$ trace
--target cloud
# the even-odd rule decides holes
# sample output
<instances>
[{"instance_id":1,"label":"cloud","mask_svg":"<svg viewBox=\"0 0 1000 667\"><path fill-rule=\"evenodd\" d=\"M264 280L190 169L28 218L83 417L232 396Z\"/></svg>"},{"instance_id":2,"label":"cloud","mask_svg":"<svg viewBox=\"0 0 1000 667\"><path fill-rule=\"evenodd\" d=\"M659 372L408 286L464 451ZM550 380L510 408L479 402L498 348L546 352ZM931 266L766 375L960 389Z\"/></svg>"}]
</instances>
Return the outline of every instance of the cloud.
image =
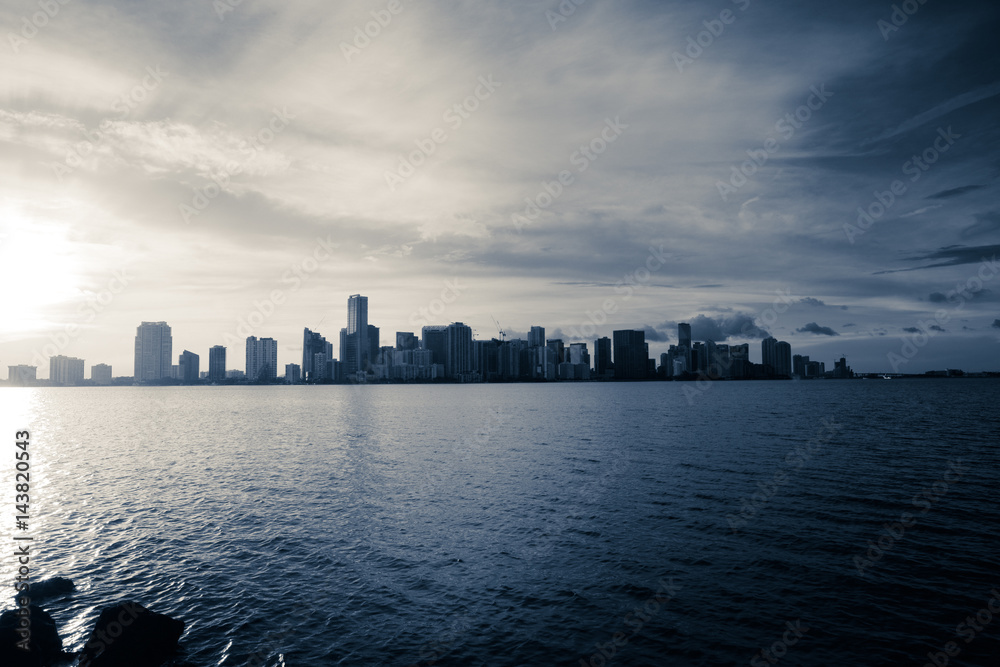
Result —
<instances>
[{"instance_id":1,"label":"cloud","mask_svg":"<svg viewBox=\"0 0 1000 667\"><path fill-rule=\"evenodd\" d=\"M803 327L796 330L797 332L804 333L812 333L817 335L832 336L836 336L840 335L831 328L821 326L814 322L812 322L807 324Z\"/></svg>"},{"instance_id":2,"label":"cloud","mask_svg":"<svg viewBox=\"0 0 1000 667\"><path fill-rule=\"evenodd\" d=\"M687 320L691 326L692 340L722 342L731 339L762 339L767 337L771 334L766 330L757 326L753 315L743 312L736 312L724 317L713 317L701 314ZM677 332L677 322L669 321L660 325L657 329Z\"/></svg>"},{"instance_id":3,"label":"cloud","mask_svg":"<svg viewBox=\"0 0 1000 667\"><path fill-rule=\"evenodd\" d=\"M995 319L990 327L1000 329L1000 319Z\"/></svg>"},{"instance_id":4,"label":"cloud","mask_svg":"<svg viewBox=\"0 0 1000 667\"><path fill-rule=\"evenodd\" d=\"M942 248L937 251L923 255L908 258L908 261L920 261L947 260L924 266L904 269L886 270L876 272L872 275L914 271L932 268L945 267L979 263L1000 253L1000 245L966 246L957 245Z\"/></svg>"},{"instance_id":5,"label":"cloud","mask_svg":"<svg viewBox=\"0 0 1000 667\"><path fill-rule=\"evenodd\" d=\"M931 325L929 328L932 330L940 332L946 332L946 330L940 326L938 325Z\"/></svg>"},{"instance_id":6,"label":"cloud","mask_svg":"<svg viewBox=\"0 0 1000 667\"><path fill-rule=\"evenodd\" d=\"M991 234L1000 230L1000 212L991 212L987 213L982 213L974 215L976 222L962 230L961 237L966 238L987 234Z\"/></svg>"},{"instance_id":7,"label":"cloud","mask_svg":"<svg viewBox=\"0 0 1000 667\"><path fill-rule=\"evenodd\" d=\"M645 324L642 329L645 333L645 340L648 342L666 342L670 340L668 332L663 331L659 331L653 327Z\"/></svg>"},{"instance_id":8,"label":"cloud","mask_svg":"<svg viewBox=\"0 0 1000 667\"><path fill-rule=\"evenodd\" d=\"M920 329L916 327L906 327L901 330L907 333L921 333L921 329Z\"/></svg>"},{"instance_id":9,"label":"cloud","mask_svg":"<svg viewBox=\"0 0 1000 667\"><path fill-rule=\"evenodd\" d=\"M927 196L926 199L944 199L956 197L980 189L985 186L979 185L967 185L946 190Z\"/></svg>"},{"instance_id":10,"label":"cloud","mask_svg":"<svg viewBox=\"0 0 1000 667\"><path fill-rule=\"evenodd\" d=\"M796 302L803 305L819 307L827 307L838 308L842 310L847 310L849 306L843 305L838 305L840 306L826 304L824 301L811 297L805 297Z\"/></svg>"}]
</instances>

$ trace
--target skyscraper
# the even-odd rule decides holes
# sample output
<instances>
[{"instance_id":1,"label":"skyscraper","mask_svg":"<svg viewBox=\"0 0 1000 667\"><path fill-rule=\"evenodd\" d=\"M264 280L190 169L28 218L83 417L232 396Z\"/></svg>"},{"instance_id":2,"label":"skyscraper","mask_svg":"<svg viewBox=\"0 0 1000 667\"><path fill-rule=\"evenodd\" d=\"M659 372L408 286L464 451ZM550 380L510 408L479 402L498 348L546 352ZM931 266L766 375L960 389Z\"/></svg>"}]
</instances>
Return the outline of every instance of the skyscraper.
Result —
<instances>
[{"instance_id":1,"label":"skyscraper","mask_svg":"<svg viewBox=\"0 0 1000 667\"><path fill-rule=\"evenodd\" d=\"M258 339L253 336L246 338L246 376L249 382L266 382L275 381L277 374L277 345L275 339L265 338Z\"/></svg>"},{"instance_id":2,"label":"skyscraper","mask_svg":"<svg viewBox=\"0 0 1000 667\"><path fill-rule=\"evenodd\" d=\"M137 382L154 381L171 377L172 343L171 329L166 322L142 322L138 328L135 340L134 378Z\"/></svg>"},{"instance_id":3,"label":"skyscraper","mask_svg":"<svg viewBox=\"0 0 1000 667\"><path fill-rule=\"evenodd\" d=\"M199 355L186 350L185 349L179 357L180 379L186 384L196 384L199 380L199 366L200 362Z\"/></svg>"},{"instance_id":4,"label":"skyscraper","mask_svg":"<svg viewBox=\"0 0 1000 667\"><path fill-rule=\"evenodd\" d=\"M612 340L606 336L595 340L594 365L595 374L599 377L605 376L609 371L613 369L612 352Z\"/></svg>"},{"instance_id":5,"label":"skyscraper","mask_svg":"<svg viewBox=\"0 0 1000 667\"><path fill-rule=\"evenodd\" d=\"M686 370L694 371L692 361L692 340L691 325L688 323L678 323L678 356L682 357L684 361Z\"/></svg>"},{"instance_id":6,"label":"skyscraper","mask_svg":"<svg viewBox=\"0 0 1000 667\"><path fill-rule=\"evenodd\" d=\"M770 336L762 340L762 364L765 368L765 373L772 374L776 372L777 346L777 340Z\"/></svg>"},{"instance_id":7,"label":"skyscraper","mask_svg":"<svg viewBox=\"0 0 1000 667\"><path fill-rule=\"evenodd\" d=\"M691 349L692 338L691 329L691 325L688 323L678 323L678 346L685 347Z\"/></svg>"},{"instance_id":8,"label":"skyscraper","mask_svg":"<svg viewBox=\"0 0 1000 667\"><path fill-rule=\"evenodd\" d=\"M368 365L372 360L369 339L368 312L368 298L359 294L349 296L347 326L341 333L341 360L345 365L345 371L349 374L367 370Z\"/></svg>"},{"instance_id":9,"label":"skyscraper","mask_svg":"<svg viewBox=\"0 0 1000 667\"><path fill-rule=\"evenodd\" d=\"M613 347L615 379L645 379L648 374L648 357L644 330L619 330L613 332Z\"/></svg>"},{"instance_id":10,"label":"skyscraper","mask_svg":"<svg viewBox=\"0 0 1000 667\"><path fill-rule=\"evenodd\" d=\"M380 331L378 327L368 324L367 329L368 334L367 339L368 351L366 357L366 364L364 369L367 369L370 365L375 363L380 350Z\"/></svg>"},{"instance_id":11,"label":"skyscraper","mask_svg":"<svg viewBox=\"0 0 1000 667\"><path fill-rule=\"evenodd\" d=\"M528 347L545 347L545 328L538 326L532 326L528 335Z\"/></svg>"},{"instance_id":12,"label":"skyscraper","mask_svg":"<svg viewBox=\"0 0 1000 667\"><path fill-rule=\"evenodd\" d=\"M473 366L472 331L470 327L461 322L455 322L447 327L447 342L445 368L445 375L449 378L458 379L464 374L471 373Z\"/></svg>"},{"instance_id":13,"label":"skyscraper","mask_svg":"<svg viewBox=\"0 0 1000 667\"><path fill-rule=\"evenodd\" d=\"M432 364L438 364L445 365L447 357L447 326L424 326L421 331L422 347L432 352Z\"/></svg>"},{"instance_id":14,"label":"skyscraper","mask_svg":"<svg viewBox=\"0 0 1000 667\"><path fill-rule=\"evenodd\" d=\"M221 345L216 345L209 349L209 365L208 380L212 382L218 382L225 380L226 362L226 348Z\"/></svg>"},{"instance_id":15,"label":"skyscraper","mask_svg":"<svg viewBox=\"0 0 1000 667\"><path fill-rule=\"evenodd\" d=\"M303 356L301 368L303 380L312 380L314 371L313 362L316 354L326 354L328 359L332 357L332 344L327 342L325 338L318 333L305 328L304 331L303 352ZM322 371L325 369L316 369Z\"/></svg>"},{"instance_id":16,"label":"skyscraper","mask_svg":"<svg viewBox=\"0 0 1000 667\"><path fill-rule=\"evenodd\" d=\"M784 341L778 341L775 346L775 361L774 372L777 377L792 377L792 357L790 344Z\"/></svg>"},{"instance_id":17,"label":"skyscraper","mask_svg":"<svg viewBox=\"0 0 1000 667\"><path fill-rule=\"evenodd\" d=\"M396 332L396 349L401 351L406 350L413 350L417 349L419 345L419 341L413 332Z\"/></svg>"}]
</instances>

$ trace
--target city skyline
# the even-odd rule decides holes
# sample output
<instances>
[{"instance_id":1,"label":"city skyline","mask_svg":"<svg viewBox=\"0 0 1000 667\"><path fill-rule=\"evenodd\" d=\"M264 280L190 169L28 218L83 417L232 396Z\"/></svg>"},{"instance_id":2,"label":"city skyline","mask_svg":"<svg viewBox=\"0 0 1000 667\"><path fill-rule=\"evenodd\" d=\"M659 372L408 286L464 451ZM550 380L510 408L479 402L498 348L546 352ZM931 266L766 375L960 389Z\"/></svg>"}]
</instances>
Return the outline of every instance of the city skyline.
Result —
<instances>
[{"instance_id":1,"label":"city skyline","mask_svg":"<svg viewBox=\"0 0 1000 667\"><path fill-rule=\"evenodd\" d=\"M524 336L504 328L493 318L498 334L487 338L475 337L475 330L462 322L422 326L419 333L398 330L381 346L380 328L368 322L368 296L353 294L347 299L347 326L340 329L340 358L334 357L332 344L320 332L303 329L300 363L284 363L284 376L279 375L278 341L270 337L246 336L244 370L226 368L227 346L215 344L208 351L208 370L200 372L200 355L186 349L178 355L178 364L170 364L173 350L172 328L166 321L142 322L136 329L132 380L139 385L165 381L225 383L235 380L257 383L420 381L443 380L466 382L584 380L713 379L734 380L856 377L845 355L834 361L832 371L826 370L826 363L794 352L788 341L778 340L763 328L769 314L743 322L739 333L716 342L714 332L682 322L676 324L675 344L670 344L664 353L652 354L645 329L624 329L593 339L593 357L588 342L566 342L560 337L548 337L544 326L532 325ZM55 355L50 358L49 383L71 385L84 384L84 359ZM927 327L920 332L924 340L887 357L895 375L916 375L901 370L934 335ZM26 384L40 379L37 366L18 364L8 366L8 379L13 384ZM112 366L104 363L92 366L91 382L109 384ZM760 363L754 362L748 343L735 343L736 338L760 338ZM925 373L963 374L964 370L948 368ZM779 298L772 307L772 318L780 314ZM861 370L863 374L882 374L885 370ZM996 372L978 368L973 373ZM653 330L654 336L670 337Z\"/></svg>"}]
</instances>

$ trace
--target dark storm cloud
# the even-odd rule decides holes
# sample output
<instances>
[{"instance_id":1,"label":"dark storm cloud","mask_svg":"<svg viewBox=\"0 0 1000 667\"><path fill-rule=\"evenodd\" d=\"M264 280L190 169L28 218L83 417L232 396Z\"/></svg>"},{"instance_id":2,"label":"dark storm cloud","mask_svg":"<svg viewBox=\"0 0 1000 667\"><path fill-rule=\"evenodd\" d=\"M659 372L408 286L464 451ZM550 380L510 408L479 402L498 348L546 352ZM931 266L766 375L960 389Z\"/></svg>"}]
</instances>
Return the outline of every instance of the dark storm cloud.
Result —
<instances>
[{"instance_id":1,"label":"dark storm cloud","mask_svg":"<svg viewBox=\"0 0 1000 667\"><path fill-rule=\"evenodd\" d=\"M811 322L796 330L797 332L804 333L810 333L818 335L831 336L838 336L839 334L829 327L821 326L814 322Z\"/></svg>"},{"instance_id":2,"label":"dark storm cloud","mask_svg":"<svg viewBox=\"0 0 1000 667\"><path fill-rule=\"evenodd\" d=\"M824 301L811 297L806 297L799 300L797 303L808 306L838 308L842 310L847 310L849 306L843 305L827 305Z\"/></svg>"},{"instance_id":3,"label":"dark storm cloud","mask_svg":"<svg viewBox=\"0 0 1000 667\"><path fill-rule=\"evenodd\" d=\"M648 342L666 342L670 340L670 337L667 331L660 331L649 325L645 325L641 328L645 333L645 340Z\"/></svg>"},{"instance_id":4,"label":"dark storm cloud","mask_svg":"<svg viewBox=\"0 0 1000 667\"><path fill-rule=\"evenodd\" d=\"M975 215L976 222L962 230L961 234L963 238L978 236L986 234L991 234L1000 230L1000 212L991 212Z\"/></svg>"},{"instance_id":5,"label":"dark storm cloud","mask_svg":"<svg viewBox=\"0 0 1000 667\"><path fill-rule=\"evenodd\" d=\"M969 185L942 191L928 196L926 199L946 199L959 196L983 188L983 185Z\"/></svg>"},{"instance_id":6,"label":"dark storm cloud","mask_svg":"<svg viewBox=\"0 0 1000 667\"><path fill-rule=\"evenodd\" d=\"M906 327L901 330L907 333L920 333L921 331L919 328L915 327Z\"/></svg>"},{"instance_id":7,"label":"dark storm cloud","mask_svg":"<svg viewBox=\"0 0 1000 667\"><path fill-rule=\"evenodd\" d=\"M995 319L992 324L992 328L995 328L1000 329L1000 319Z\"/></svg>"},{"instance_id":8,"label":"dark storm cloud","mask_svg":"<svg viewBox=\"0 0 1000 667\"><path fill-rule=\"evenodd\" d=\"M721 342L731 339L762 339L771 335L768 331L758 326L753 315L742 312L737 312L731 315L717 318L701 314L686 321L691 325L692 340ZM673 332L677 331L677 322L669 321L659 325L658 329Z\"/></svg>"},{"instance_id":9,"label":"dark storm cloud","mask_svg":"<svg viewBox=\"0 0 1000 667\"><path fill-rule=\"evenodd\" d=\"M887 270L875 272L873 275L914 271L931 268L946 267L980 263L993 258L1000 252L1000 245L990 245L969 247L956 245L942 248L937 251L920 256L910 257L907 261L922 261L947 260L932 264L904 269Z\"/></svg>"}]
</instances>

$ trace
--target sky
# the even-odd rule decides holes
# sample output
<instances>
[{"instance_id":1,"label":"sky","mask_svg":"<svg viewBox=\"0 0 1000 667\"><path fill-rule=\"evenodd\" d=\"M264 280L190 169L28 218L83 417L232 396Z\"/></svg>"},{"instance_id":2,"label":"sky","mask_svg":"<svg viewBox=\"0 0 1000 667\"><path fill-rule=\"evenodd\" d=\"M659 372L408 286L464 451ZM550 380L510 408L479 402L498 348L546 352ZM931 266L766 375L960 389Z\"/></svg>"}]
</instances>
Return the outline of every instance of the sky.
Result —
<instances>
[{"instance_id":1,"label":"sky","mask_svg":"<svg viewBox=\"0 0 1000 667\"><path fill-rule=\"evenodd\" d=\"M137 1L15 0L0 7L0 378L12 364L31 363L47 378L47 357L59 353L114 367L114 375L132 375L134 334L141 321L168 321L175 355L190 349L206 362L209 346L226 344L229 368L242 369L246 335L277 339L280 365L300 362L304 326L337 340L351 293L369 296L369 322L380 327L382 345L393 345L395 332L461 320L484 339L544 325L548 338L588 343L617 329L645 329L652 357L677 342L676 322L692 322L694 338L751 345L751 360L760 361L760 338L770 334L829 366L843 354L860 371L1000 370L1000 124L1000 6L990 2L809 2L742 0L671 2L558 0L308 2L257 0Z\"/></svg>"}]
</instances>

